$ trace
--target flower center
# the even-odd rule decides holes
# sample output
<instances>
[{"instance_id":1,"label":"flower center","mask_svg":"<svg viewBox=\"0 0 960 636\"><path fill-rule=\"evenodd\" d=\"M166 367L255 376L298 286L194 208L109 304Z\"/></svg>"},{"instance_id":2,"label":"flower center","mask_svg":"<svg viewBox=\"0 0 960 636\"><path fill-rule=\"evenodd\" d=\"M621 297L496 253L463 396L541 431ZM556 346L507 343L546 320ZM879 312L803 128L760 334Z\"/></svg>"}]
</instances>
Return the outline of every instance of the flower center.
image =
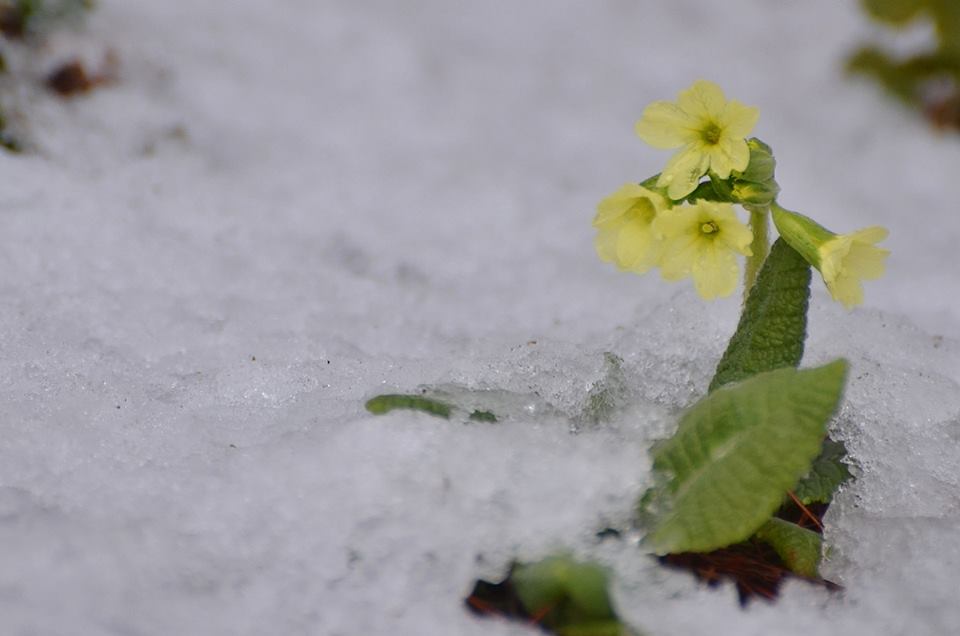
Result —
<instances>
[{"instance_id":1,"label":"flower center","mask_svg":"<svg viewBox=\"0 0 960 636\"><path fill-rule=\"evenodd\" d=\"M709 122L701 131L701 136L704 142L709 145L716 145L720 140L723 132L720 126L713 122Z\"/></svg>"},{"instance_id":2,"label":"flower center","mask_svg":"<svg viewBox=\"0 0 960 636\"><path fill-rule=\"evenodd\" d=\"M630 209L627 214L631 220L638 221L645 226L650 225L656 216L656 210L653 204L647 199L639 199Z\"/></svg>"},{"instance_id":3,"label":"flower center","mask_svg":"<svg viewBox=\"0 0 960 636\"><path fill-rule=\"evenodd\" d=\"M702 234L706 235L710 235L719 232L719 228L717 224L713 221L709 221L702 224L700 229Z\"/></svg>"}]
</instances>

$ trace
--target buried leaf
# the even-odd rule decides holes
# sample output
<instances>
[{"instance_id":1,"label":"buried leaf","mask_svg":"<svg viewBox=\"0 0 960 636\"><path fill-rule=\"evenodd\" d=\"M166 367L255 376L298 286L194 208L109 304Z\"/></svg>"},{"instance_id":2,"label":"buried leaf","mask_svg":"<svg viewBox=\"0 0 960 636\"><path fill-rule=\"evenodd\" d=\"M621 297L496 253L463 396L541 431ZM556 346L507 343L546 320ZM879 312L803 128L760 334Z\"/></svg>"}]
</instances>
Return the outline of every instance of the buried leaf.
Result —
<instances>
[{"instance_id":1,"label":"buried leaf","mask_svg":"<svg viewBox=\"0 0 960 636\"><path fill-rule=\"evenodd\" d=\"M398 409L416 410L440 417L449 418L451 411L451 406L441 401L430 399L419 395L385 394L374 397L366 402L366 408L369 412L379 415Z\"/></svg>"},{"instance_id":2,"label":"buried leaf","mask_svg":"<svg viewBox=\"0 0 960 636\"><path fill-rule=\"evenodd\" d=\"M821 553L822 537L818 533L785 520L774 517L767 521L755 534L756 538L766 543L773 548L787 567L796 574L810 578L819 577L818 568Z\"/></svg>"},{"instance_id":3,"label":"buried leaf","mask_svg":"<svg viewBox=\"0 0 960 636\"><path fill-rule=\"evenodd\" d=\"M847 454L843 443L828 438L824 440L820 454L814 461L808 474L797 485L794 489L794 494L801 503L805 505L813 503L829 503L838 487L852 477L847 465L843 461Z\"/></svg>"},{"instance_id":4,"label":"buried leaf","mask_svg":"<svg viewBox=\"0 0 960 636\"><path fill-rule=\"evenodd\" d=\"M645 540L657 554L711 550L744 540L754 533L775 511L785 493L806 473L820 450L827 422L839 404L847 369L847 362L840 360L807 371L785 368L767 372L711 393L685 413L674 436L653 447L653 468L660 483L645 494L640 503L640 517L649 530Z\"/></svg>"},{"instance_id":5,"label":"buried leaf","mask_svg":"<svg viewBox=\"0 0 960 636\"><path fill-rule=\"evenodd\" d=\"M566 619L593 620L613 617L613 611L607 593L607 583L608 575L605 569L595 563L579 563L566 556L554 556L533 564L517 564L512 573L512 579L518 595L527 611L536 617L547 610L557 618L563 615Z\"/></svg>"},{"instance_id":6,"label":"buried leaf","mask_svg":"<svg viewBox=\"0 0 960 636\"><path fill-rule=\"evenodd\" d=\"M556 555L532 564L514 564L507 579L497 585L479 580L467 601L468 607L474 612L485 615L496 614L536 624L560 636L636 636L636 632L632 631L619 620L612 606L608 593L609 576L606 569L596 563L579 562L568 556Z\"/></svg>"}]
</instances>

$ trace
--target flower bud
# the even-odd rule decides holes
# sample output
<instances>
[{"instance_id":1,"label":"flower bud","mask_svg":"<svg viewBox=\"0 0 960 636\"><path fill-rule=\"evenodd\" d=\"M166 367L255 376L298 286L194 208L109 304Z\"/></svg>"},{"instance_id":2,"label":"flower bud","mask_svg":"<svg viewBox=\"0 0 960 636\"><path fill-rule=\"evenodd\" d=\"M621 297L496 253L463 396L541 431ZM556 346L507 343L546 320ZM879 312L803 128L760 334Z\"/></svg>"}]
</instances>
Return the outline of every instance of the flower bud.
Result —
<instances>
[{"instance_id":1,"label":"flower bud","mask_svg":"<svg viewBox=\"0 0 960 636\"><path fill-rule=\"evenodd\" d=\"M776 162L770 147L758 139L752 137L748 142L750 153L750 159L747 168L741 173L733 173L731 193L735 200L745 205L758 206L769 206L776 198L780 189L774 178Z\"/></svg>"}]
</instances>

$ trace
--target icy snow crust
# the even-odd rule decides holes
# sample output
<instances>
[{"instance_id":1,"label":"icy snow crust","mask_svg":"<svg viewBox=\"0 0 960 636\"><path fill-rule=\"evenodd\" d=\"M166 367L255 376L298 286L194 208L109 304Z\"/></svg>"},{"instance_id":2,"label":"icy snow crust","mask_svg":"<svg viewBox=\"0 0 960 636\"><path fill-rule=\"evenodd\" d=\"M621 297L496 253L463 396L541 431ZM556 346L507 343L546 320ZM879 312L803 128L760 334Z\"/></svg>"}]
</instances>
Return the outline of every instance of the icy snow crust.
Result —
<instances>
[{"instance_id":1,"label":"icy snow crust","mask_svg":"<svg viewBox=\"0 0 960 636\"><path fill-rule=\"evenodd\" d=\"M461 604L475 577L499 579L512 559L533 560L562 547L612 566L620 613L650 634L947 634L960 632L960 314L955 247L960 225L953 196L960 139L936 136L864 85L844 81L838 70L842 54L870 32L849 3L692 2L375 2L103 0L85 32L54 41L51 51L113 46L123 62L121 83L66 104L22 86L17 98L37 149L24 157L2 155L2 288L0 383L5 409L0 438L0 618L3 634L527 634L525 627L469 616ZM711 591L650 561L628 531L621 541L595 538L604 527L628 529L633 500L648 483L648 443L669 433L680 409L702 395L737 317L738 299L703 305L686 286L617 273L595 259L589 223L597 200L624 182L653 174L667 157L636 140L631 128L646 102L668 98L700 76L763 112L757 133L776 149L785 204L845 231L877 222L891 227L889 275L867 288L867 308L849 314L830 303L816 280L806 365L845 355L853 365L847 399L834 427L857 459L859 479L839 495L827 518L828 577L847 586L842 596L792 582L778 604L738 609L732 587ZM372 417L362 407L374 393L439 389L465 404L482 403L502 416L495 424L401 412Z\"/></svg>"}]
</instances>

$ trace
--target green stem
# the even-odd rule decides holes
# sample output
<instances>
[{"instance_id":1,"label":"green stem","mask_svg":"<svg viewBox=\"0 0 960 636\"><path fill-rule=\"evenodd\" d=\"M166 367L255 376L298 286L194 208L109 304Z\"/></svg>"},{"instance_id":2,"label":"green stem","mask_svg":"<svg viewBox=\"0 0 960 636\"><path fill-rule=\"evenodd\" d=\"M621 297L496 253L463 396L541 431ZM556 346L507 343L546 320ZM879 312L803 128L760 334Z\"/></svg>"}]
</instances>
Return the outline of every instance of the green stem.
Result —
<instances>
[{"instance_id":1,"label":"green stem","mask_svg":"<svg viewBox=\"0 0 960 636\"><path fill-rule=\"evenodd\" d=\"M747 256L744 275L744 303L756 280L758 274L769 252L770 247L769 242L768 218L769 210L768 206L744 206L750 214L749 224L753 233L753 240L750 246L751 250L751 256Z\"/></svg>"}]
</instances>

